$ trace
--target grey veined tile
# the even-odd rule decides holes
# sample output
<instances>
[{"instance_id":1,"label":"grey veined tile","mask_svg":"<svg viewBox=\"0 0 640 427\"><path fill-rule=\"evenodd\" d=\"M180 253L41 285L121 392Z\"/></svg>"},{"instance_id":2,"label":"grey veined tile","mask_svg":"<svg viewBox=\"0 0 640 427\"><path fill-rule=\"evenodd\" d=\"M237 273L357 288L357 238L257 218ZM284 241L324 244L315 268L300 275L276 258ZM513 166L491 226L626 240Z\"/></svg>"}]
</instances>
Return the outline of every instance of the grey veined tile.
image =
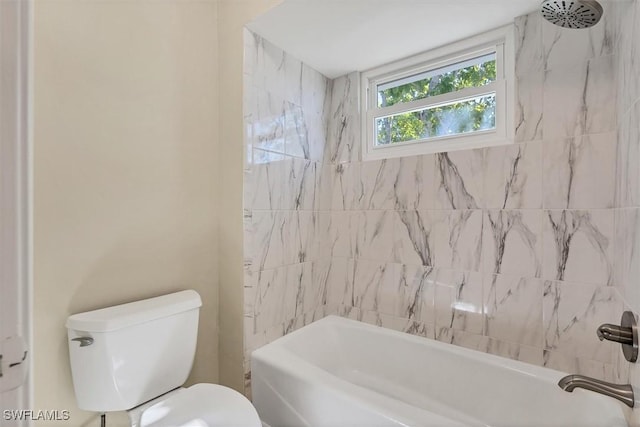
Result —
<instances>
[{"instance_id":1,"label":"grey veined tile","mask_svg":"<svg viewBox=\"0 0 640 427\"><path fill-rule=\"evenodd\" d=\"M436 209L477 209L483 207L484 150L479 149L475 150L467 150L436 154L436 184L437 188L436 201Z\"/></svg>"},{"instance_id":2,"label":"grey veined tile","mask_svg":"<svg viewBox=\"0 0 640 427\"><path fill-rule=\"evenodd\" d=\"M542 187L541 165L542 161L542 143L536 142L523 144L514 144L492 147L485 149L484 191L485 195L485 207L493 209L541 209Z\"/></svg>"},{"instance_id":3,"label":"grey veined tile","mask_svg":"<svg viewBox=\"0 0 640 427\"><path fill-rule=\"evenodd\" d=\"M541 279L529 278L507 275L492 275L484 275L485 313L485 335L501 340L542 348L542 311L543 283Z\"/></svg>"},{"instance_id":4,"label":"grey veined tile","mask_svg":"<svg viewBox=\"0 0 640 427\"><path fill-rule=\"evenodd\" d=\"M586 64L580 63L574 65L552 69L546 73L544 88L544 122L543 134L545 139L564 138L608 132L616 129L616 113L615 56L610 55L591 59Z\"/></svg>"},{"instance_id":5,"label":"grey veined tile","mask_svg":"<svg viewBox=\"0 0 640 427\"><path fill-rule=\"evenodd\" d=\"M616 173L615 168L617 140L615 131L608 133L545 141L544 148L544 165L543 169L544 207L550 209L562 209L566 208L581 209L589 209L610 208L614 206L615 183Z\"/></svg>"},{"instance_id":6,"label":"grey veined tile","mask_svg":"<svg viewBox=\"0 0 640 427\"><path fill-rule=\"evenodd\" d=\"M599 287L581 283L546 281L544 285L543 306L544 332L544 342L546 350L557 351L565 354L606 363L614 363L614 351L621 351L613 346L603 346L596 334L597 327L604 323L612 323L619 319L623 310L621 299L616 289L609 286Z\"/></svg>"},{"instance_id":7,"label":"grey veined tile","mask_svg":"<svg viewBox=\"0 0 640 427\"><path fill-rule=\"evenodd\" d=\"M435 315L436 329L452 329L473 334L483 334L483 320L482 273L467 272L451 270L438 269L437 281L435 291Z\"/></svg>"},{"instance_id":8,"label":"grey veined tile","mask_svg":"<svg viewBox=\"0 0 640 427\"><path fill-rule=\"evenodd\" d=\"M358 80L357 73L352 73L348 75L338 78L333 81L329 122L329 131L327 137L327 144L328 154L324 158L333 163L351 162L360 160L360 123L358 107Z\"/></svg>"},{"instance_id":9,"label":"grey veined tile","mask_svg":"<svg viewBox=\"0 0 640 427\"><path fill-rule=\"evenodd\" d=\"M485 273L502 274L510 274L525 277L540 277L542 272L542 210L509 210L495 211L485 211L483 233L483 261Z\"/></svg>"},{"instance_id":10,"label":"grey veined tile","mask_svg":"<svg viewBox=\"0 0 640 427\"><path fill-rule=\"evenodd\" d=\"M543 278L553 280L570 281L600 285L613 285L613 252L614 230L614 215L613 210L594 210L590 211L580 210L548 210L544 212L543 251Z\"/></svg>"}]
</instances>

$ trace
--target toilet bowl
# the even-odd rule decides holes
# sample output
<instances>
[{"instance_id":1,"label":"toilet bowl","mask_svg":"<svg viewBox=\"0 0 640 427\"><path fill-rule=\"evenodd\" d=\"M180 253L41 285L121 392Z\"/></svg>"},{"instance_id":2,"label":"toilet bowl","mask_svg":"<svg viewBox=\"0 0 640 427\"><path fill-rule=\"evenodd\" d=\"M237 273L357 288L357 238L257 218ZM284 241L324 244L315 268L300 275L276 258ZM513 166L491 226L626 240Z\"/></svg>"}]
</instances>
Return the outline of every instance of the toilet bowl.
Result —
<instances>
[{"instance_id":1,"label":"toilet bowl","mask_svg":"<svg viewBox=\"0 0 640 427\"><path fill-rule=\"evenodd\" d=\"M200 295L190 290L69 316L67 323L71 369L76 399L80 409L104 413L115 411L127 411L133 427L261 427L261 422L255 409L247 398L232 389L219 385L204 383L182 388L192 368L196 347L199 309L201 305Z\"/></svg>"}]
</instances>

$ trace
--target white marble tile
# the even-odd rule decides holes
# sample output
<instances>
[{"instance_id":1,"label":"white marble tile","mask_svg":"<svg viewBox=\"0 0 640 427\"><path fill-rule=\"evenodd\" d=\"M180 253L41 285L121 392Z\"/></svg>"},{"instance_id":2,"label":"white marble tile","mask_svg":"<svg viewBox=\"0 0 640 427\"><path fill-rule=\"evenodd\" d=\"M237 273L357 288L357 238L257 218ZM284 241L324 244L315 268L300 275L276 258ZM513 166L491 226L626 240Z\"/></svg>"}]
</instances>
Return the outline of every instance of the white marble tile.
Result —
<instances>
[{"instance_id":1,"label":"white marble tile","mask_svg":"<svg viewBox=\"0 0 640 427\"><path fill-rule=\"evenodd\" d=\"M395 188L400 170L400 161L398 158L375 161L369 161L361 163L361 179L364 197L360 206L361 208L369 210L389 210L394 208L396 204Z\"/></svg>"},{"instance_id":2,"label":"white marble tile","mask_svg":"<svg viewBox=\"0 0 640 427\"><path fill-rule=\"evenodd\" d=\"M422 156L416 156L404 157L399 159L398 172L394 183L395 201L395 208L398 210L423 210L434 209L435 205L435 155L424 155Z\"/></svg>"},{"instance_id":3,"label":"white marble tile","mask_svg":"<svg viewBox=\"0 0 640 427\"><path fill-rule=\"evenodd\" d=\"M324 111L320 109L323 106L320 104L316 109L308 110L303 110L305 114L305 120L307 131L307 136L309 147L309 159L318 162L324 162L324 155L327 138L328 116Z\"/></svg>"},{"instance_id":4,"label":"white marble tile","mask_svg":"<svg viewBox=\"0 0 640 427\"><path fill-rule=\"evenodd\" d=\"M318 212L308 211L286 211L280 213L284 218L283 224L284 246L283 252L284 264L290 264L299 263L316 260L319 256L321 239L318 233L320 216Z\"/></svg>"},{"instance_id":5,"label":"white marble tile","mask_svg":"<svg viewBox=\"0 0 640 427\"><path fill-rule=\"evenodd\" d=\"M514 20L515 34L515 71L518 78L528 74L544 71L544 53L542 41L542 17L537 11L526 15L518 17Z\"/></svg>"},{"instance_id":6,"label":"white marble tile","mask_svg":"<svg viewBox=\"0 0 640 427\"><path fill-rule=\"evenodd\" d=\"M306 159L311 159L311 153L309 141L309 130L307 126L306 113L301 107L289 101L285 101L284 105L283 132L284 136L284 152L290 156Z\"/></svg>"},{"instance_id":7,"label":"white marble tile","mask_svg":"<svg viewBox=\"0 0 640 427\"><path fill-rule=\"evenodd\" d=\"M542 144L538 142L524 144L516 144L486 148L485 153L484 189L485 197L485 207L495 209L541 209L542 187L541 165L542 161Z\"/></svg>"},{"instance_id":8,"label":"white marble tile","mask_svg":"<svg viewBox=\"0 0 640 427\"><path fill-rule=\"evenodd\" d=\"M361 163L343 163L332 165L333 178L332 185L332 210L354 210L359 209L363 206L365 198L363 184L361 178Z\"/></svg>"},{"instance_id":9,"label":"white marble tile","mask_svg":"<svg viewBox=\"0 0 640 427\"><path fill-rule=\"evenodd\" d=\"M632 309L635 313L640 313L640 287L638 281L640 277L640 210L636 208L615 209L615 238L614 261L614 284L626 302Z\"/></svg>"},{"instance_id":10,"label":"white marble tile","mask_svg":"<svg viewBox=\"0 0 640 427\"><path fill-rule=\"evenodd\" d=\"M352 260L349 268L353 270L354 283L353 286L353 305L358 308L365 311L374 311L380 313L393 314L396 306L397 289L395 285L393 264L388 264L381 262L360 259Z\"/></svg>"},{"instance_id":11,"label":"white marble tile","mask_svg":"<svg viewBox=\"0 0 640 427\"><path fill-rule=\"evenodd\" d=\"M245 191L252 194L245 194L245 202L249 204L244 206L254 210L270 210L281 209L285 207L288 190L286 178L286 172L288 165L284 156L274 153L258 150L253 150L254 162L248 175L251 179Z\"/></svg>"},{"instance_id":12,"label":"white marble tile","mask_svg":"<svg viewBox=\"0 0 640 427\"><path fill-rule=\"evenodd\" d=\"M435 209L477 209L483 207L483 182L484 150L479 149L475 150L468 150L436 154L436 179L437 191Z\"/></svg>"},{"instance_id":13,"label":"white marble tile","mask_svg":"<svg viewBox=\"0 0 640 427\"><path fill-rule=\"evenodd\" d=\"M436 263L435 255L437 230L440 230L441 241L448 235L449 223L449 218L446 212L442 211L397 211L392 213L394 217L393 246L394 260L399 263L413 265L432 266Z\"/></svg>"},{"instance_id":14,"label":"white marble tile","mask_svg":"<svg viewBox=\"0 0 640 427\"><path fill-rule=\"evenodd\" d=\"M285 332L284 328L284 324L279 324L262 331L252 332L254 327L253 318L245 318L244 353L245 360L250 360L251 352L283 336Z\"/></svg>"},{"instance_id":15,"label":"white marble tile","mask_svg":"<svg viewBox=\"0 0 640 427\"><path fill-rule=\"evenodd\" d=\"M287 286L286 271L287 267L279 267L281 268L260 271L256 273L253 310L253 322L252 333L256 334L283 323L285 319L285 290Z\"/></svg>"},{"instance_id":16,"label":"white marble tile","mask_svg":"<svg viewBox=\"0 0 640 427\"><path fill-rule=\"evenodd\" d=\"M245 74L243 74L243 124L245 128L245 145L250 145L252 141L252 124L255 117L254 117L258 112L259 107L258 102L258 94L261 89L254 86L252 80L252 76Z\"/></svg>"},{"instance_id":17,"label":"white marble tile","mask_svg":"<svg viewBox=\"0 0 640 427\"><path fill-rule=\"evenodd\" d=\"M281 308L282 323L289 324L292 320L309 311L314 305L314 300L313 263L307 262L305 263L295 264L285 267L286 273L285 285L282 289L278 289L282 294L283 304Z\"/></svg>"},{"instance_id":18,"label":"white marble tile","mask_svg":"<svg viewBox=\"0 0 640 427\"><path fill-rule=\"evenodd\" d=\"M314 310L301 315L289 322L285 326L285 333L290 333L309 324L326 317L327 313L327 309L326 306L321 306Z\"/></svg>"},{"instance_id":19,"label":"white marble tile","mask_svg":"<svg viewBox=\"0 0 640 427\"><path fill-rule=\"evenodd\" d=\"M495 211L485 211L483 233L483 255L484 272L498 274L509 274L524 277L540 277L542 270L542 210L513 210Z\"/></svg>"},{"instance_id":20,"label":"white marble tile","mask_svg":"<svg viewBox=\"0 0 640 427\"><path fill-rule=\"evenodd\" d=\"M544 120L543 133L545 139L562 138L607 132L615 130L616 124L616 113L615 56L610 55L596 58L589 60L586 66L582 64L566 67L559 67L547 72L544 87L544 117L549 119Z\"/></svg>"},{"instance_id":21,"label":"white marble tile","mask_svg":"<svg viewBox=\"0 0 640 427\"><path fill-rule=\"evenodd\" d=\"M253 218L253 212L249 209L243 209L243 268L249 271L253 271L253 265L255 256L254 241L254 237L253 233L254 229ZM245 283L247 283L247 279L245 276Z\"/></svg>"},{"instance_id":22,"label":"white marble tile","mask_svg":"<svg viewBox=\"0 0 640 427\"><path fill-rule=\"evenodd\" d=\"M281 97L266 90L255 88L255 106L248 106L245 113L249 121L251 128L250 132L251 138L250 142L252 147L279 153L285 153L285 137L284 133L285 111L285 103Z\"/></svg>"},{"instance_id":23,"label":"white marble tile","mask_svg":"<svg viewBox=\"0 0 640 427\"><path fill-rule=\"evenodd\" d=\"M618 72L617 76L618 90L618 118L620 119L623 115L640 97L640 82L638 78L640 74L640 29L640 12L638 12L637 2L620 2L617 6L619 17L618 19L620 31L620 36L618 50Z\"/></svg>"},{"instance_id":24,"label":"white marble tile","mask_svg":"<svg viewBox=\"0 0 640 427\"><path fill-rule=\"evenodd\" d=\"M316 312L322 307L327 305L328 297L331 286L330 282L333 277L331 270L332 270L332 258L324 258L326 259L317 260L312 263L312 277L313 279L311 292L305 300L305 312L315 311Z\"/></svg>"},{"instance_id":25,"label":"white marble tile","mask_svg":"<svg viewBox=\"0 0 640 427\"><path fill-rule=\"evenodd\" d=\"M637 164L640 164L640 99L623 117L618 128L618 140L616 158L616 207L625 207L640 206L640 169Z\"/></svg>"},{"instance_id":26,"label":"white marble tile","mask_svg":"<svg viewBox=\"0 0 640 427\"><path fill-rule=\"evenodd\" d=\"M328 240L331 256L336 257L342 257L349 258L354 256L353 244L356 243L351 240L351 217L352 213L347 211L334 211L330 213L330 223L329 234L325 235ZM318 236L323 239L322 235Z\"/></svg>"},{"instance_id":27,"label":"white marble tile","mask_svg":"<svg viewBox=\"0 0 640 427\"><path fill-rule=\"evenodd\" d=\"M613 285L613 261L614 217L613 210L574 211L564 210L554 211L544 211L543 228L543 278L553 280L563 280L600 285Z\"/></svg>"},{"instance_id":28,"label":"white marble tile","mask_svg":"<svg viewBox=\"0 0 640 427\"><path fill-rule=\"evenodd\" d=\"M619 347L604 345L598 338L596 333L597 327L604 323L616 323L622 314L623 305L615 288L610 286L598 287L581 283L546 281L544 285L543 308L544 338L545 349L560 352L571 356L613 364L615 351L619 351Z\"/></svg>"},{"instance_id":29,"label":"white marble tile","mask_svg":"<svg viewBox=\"0 0 640 427\"><path fill-rule=\"evenodd\" d=\"M459 330L446 327L437 327L435 333L435 339L439 341L473 350L479 350L485 342L485 337L479 334L466 332L466 331Z\"/></svg>"},{"instance_id":30,"label":"white marble tile","mask_svg":"<svg viewBox=\"0 0 640 427\"><path fill-rule=\"evenodd\" d=\"M604 363L600 361L579 357L574 354L566 354L561 352L545 350L543 354L545 367L570 374L574 374L583 375L609 382L616 382L615 366L610 363Z\"/></svg>"},{"instance_id":31,"label":"white marble tile","mask_svg":"<svg viewBox=\"0 0 640 427\"><path fill-rule=\"evenodd\" d=\"M432 329L435 324L435 314L434 305L435 289L437 278L437 270L431 267L400 265L402 264L395 265L394 279L397 287L395 315L400 318L413 320L425 324L430 325Z\"/></svg>"},{"instance_id":32,"label":"white marble tile","mask_svg":"<svg viewBox=\"0 0 640 427\"><path fill-rule=\"evenodd\" d=\"M438 269L437 280L435 291L435 318L436 330L443 328L458 330L473 334L483 334L483 308L482 273L477 273Z\"/></svg>"},{"instance_id":33,"label":"white marble tile","mask_svg":"<svg viewBox=\"0 0 640 427\"><path fill-rule=\"evenodd\" d=\"M428 338L434 338L434 332L433 325L424 324L418 321L412 320L372 311L364 311L361 316L361 321L377 326L397 331Z\"/></svg>"},{"instance_id":34,"label":"white marble tile","mask_svg":"<svg viewBox=\"0 0 640 427\"><path fill-rule=\"evenodd\" d=\"M540 71L523 76L517 78L515 85L516 102L515 103L515 142L525 142L539 140L543 137L544 76L544 72Z\"/></svg>"},{"instance_id":35,"label":"white marble tile","mask_svg":"<svg viewBox=\"0 0 640 427\"><path fill-rule=\"evenodd\" d=\"M540 366L543 366L543 352L542 348L538 347L523 345L511 342L502 341L485 336L481 342L481 344L478 350L487 353Z\"/></svg>"},{"instance_id":36,"label":"white marble tile","mask_svg":"<svg viewBox=\"0 0 640 427\"><path fill-rule=\"evenodd\" d=\"M264 164L280 162L286 159L286 156L281 153L277 152L259 149L251 149L250 162L249 162L251 166L257 165L264 165ZM251 171L251 167L247 169Z\"/></svg>"},{"instance_id":37,"label":"white marble tile","mask_svg":"<svg viewBox=\"0 0 640 427\"><path fill-rule=\"evenodd\" d=\"M362 211L351 215L351 229L354 252L354 256L358 258L388 262L393 260L394 232L394 212L390 211Z\"/></svg>"},{"instance_id":38,"label":"white marble tile","mask_svg":"<svg viewBox=\"0 0 640 427\"><path fill-rule=\"evenodd\" d=\"M287 55L284 51L267 40L263 39L261 44L262 50L262 55L257 58L263 58L263 62L256 64L256 70L261 79L255 82L256 84L263 87L267 90L283 99L285 94L285 59Z\"/></svg>"},{"instance_id":39,"label":"white marble tile","mask_svg":"<svg viewBox=\"0 0 640 427\"><path fill-rule=\"evenodd\" d=\"M328 104L331 100L330 91L332 87L326 77L304 63L302 66L301 85L301 101L300 105L305 113L309 114L314 111L320 113L328 113L329 106ZM328 111L322 111L326 109Z\"/></svg>"},{"instance_id":40,"label":"white marble tile","mask_svg":"<svg viewBox=\"0 0 640 427\"><path fill-rule=\"evenodd\" d=\"M251 401L252 401L251 378L251 360L246 358L245 358L243 362L243 369L244 385L243 383L244 388L243 392L244 396Z\"/></svg>"},{"instance_id":41,"label":"white marble tile","mask_svg":"<svg viewBox=\"0 0 640 427\"><path fill-rule=\"evenodd\" d=\"M332 89L332 100L330 110L330 123L327 142L328 154L324 157L333 163L349 162L358 161L360 158L361 144L360 137L360 124L358 107L359 103L358 94L358 73L353 73L333 80Z\"/></svg>"},{"instance_id":42,"label":"white marble tile","mask_svg":"<svg viewBox=\"0 0 640 427\"><path fill-rule=\"evenodd\" d=\"M360 310L355 307L347 305L339 305L337 306L327 305L326 310L326 314L327 316L331 315L335 315L353 320L361 321L362 317Z\"/></svg>"},{"instance_id":43,"label":"white marble tile","mask_svg":"<svg viewBox=\"0 0 640 427\"><path fill-rule=\"evenodd\" d=\"M601 134L562 139L547 140L544 144L543 186L545 190L544 195L544 207L550 209L563 209L567 208L582 209L612 208L614 204L616 150L617 144L615 131Z\"/></svg>"},{"instance_id":44,"label":"white marble tile","mask_svg":"<svg viewBox=\"0 0 640 427\"><path fill-rule=\"evenodd\" d=\"M353 284L355 268L356 265L353 261L346 258L337 258L335 257L331 259L330 270L328 274L327 305L338 307L338 306L351 307L354 305L354 289Z\"/></svg>"},{"instance_id":45,"label":"white marble tile","mask_svg":"<svg viewBox=\"0 0 640 427\"><path fill-rule=\"evenodd\" d=\"M315 109L310 111L306 111L294 104L287 102L285 105L285 117L283 121L283 127L285 146L285 153L291 156L319 162L323 160L323 152L326 139L325 130L326 125L319 109Z\"/></svg>"},{"instance_id":46,"label":"white marble tile","mask_svg":"<svg viewBox=\"0 0 640 427\"><path fill-rule=\"evenodd\" d=\"M340 164L330 164L331 182L331 197L330 208L335 211L342 210L350 210L352 203L350 189L352 188L351 183L351 178L354 174L352 167L359 167L359 163L342 163Z\"/></svg>"},{"instance_id":47,"label":"white marble tile","mask_svg":"<svg viewBox=\"0 0 640 427\"><path fill-rule=\"evenodd\" d=\"M542 23L543 41L546 65L546 70L553 70L585 62L587 60L615 53L618 32L617 23L612 17L607 10L598 24L582 31L577 31L560 27L552 24L543 19Z\"/></svg>"},{"instance_id":48,"label":"white marble tile","mask_svg":"<svg viewBox=\"0 0 640 427\"><path fill-rule=\"evenodd\" d=\"M440 341L470 349L532 364L539 365L543 363L543 349L509 342L501 341L488 337L447 328L440 328L436 330L436 339Z\"/></svg>"},{"instance_id":49,"label":"white marble tile","mask_svg":"<svg viewBox=\"0 0 640 427\"><path fill-rule=\"evenodd\" d=\"M318 163L313 162L304 159L292 157L287 157L285 161L285 179L283 185L286 193L285 198L284 208L292 210L317 210L316 205L318 198L316 193L318 180L317 176L318 172Z\"/></svg>"},{"instance_id":50,"label":"white marble tile","mask_svg":"<svg viewBox=\"0 0 640 427\"><path fill-rule=\"evenodd\" d=\"M316 199L314 203L315 209L326 211L332 210L333 187L334 175L334 165L323 163L316 163L316 186L315 193Z\"/></svg>"},{"instance_id":51,"label":"white marble tile","mask_svg":"<svg viewBox=\"0 0 640 427\"><path fill-rule=\"evenodd\" d=\"M284 51L284 63L283 67L284 77L284 90L283 97L285 101L301 106L302 79L303 67L303 63L292 55Z\"/></svg>"},{"instance_id":52,"label":"white marble tile","mask_svg":"<svg viewBox=\"0 0 640 427\"><path fill-rule=\"evenodd\" d=\"M634 363L629 366L629 377L628 375L629 381L628 381L636 390L638 389L636 388L640 386L640 366L638 363Z\"/></svg>"},{"instance_id":53,"label":"white marble tile","mask_svg":"<svg viewBox=\"0 0 640 427\"><path fill-rule=\"evenodd\" d=\"M330 112L331 94L331 87L324 76L307 66L303 64L302 87L302 110L304 114L307 131L307 136L309 147L309 159L315 161L321 162L325 160L324 156L328 145L327 141Z\"/></svg>"},{"instance_id":54,"label":"white marble tile","mask_svg":"<svg viewBox=\"0 0 640 427\"><path fill-rule=\"evenodd\" d=\"M252 271L259 271L274 268L284 265L285 247L285 214L281 211L253 211L252 216L252 242L250 250L252 260L251 265Z\"/></svg>"},{"instance_id":55,"label":"white marble tile","mask_svg":"<svg viewBox=\"0 0 640 427\"><path fill-rule=\"evenodd\" d=\"M622 384L626 384L631 383L635 388L639 383L633 383L632 379L635 369L636 363L632 363L626 360L625 355L620 347L619 351L614 351L614 359L615 379L611 382ZM628 310L635 311L624 304L624 311ZM637 323L638 317L637 311L634 315Z\"/></svg>"},{"instance_id":56,"label":"white marble tile","mask_svg":"<svg viewBox=\"0 0 640 427\"><path fill-rule=\"evenodd\" d=\"M332 257L333 250L331 237L332 233L332 211L312 211L317 216L315 232L315 247L317 251L313 259L328 259ZM335 213L341 213L340 211Z\"/></svg>"},{"instance_id":57,"label":"white marble tile","mask_svg":"<svg viewBox=\"0 0 640 427\"><path fill-rule=\"evenodd\" d=\"M257 275L248 268L243 268L243 316L248 317L254 317L254 306L256 298L256 279Z\"/></svg>"},{"instance_id":58,"label":"white marble tile","mask_svg":"<svg viewBox=\"0 0 640 427\"><path fill-rule=\"evenodd\" d=\"M474 271L481 271L482 263L483 214L481 210L457 210L442 212L447 217L442 220L434 213L435 224L433 226L435 254L435 260L434 265L441 268Z\"/></svg>"},{"instance_id":59,"label":"white marble tile","mask_svg":"<svg viewBox=\"0 0 640 427\"><path fill-rule=\"evenodd\" d=\"M249 169L243 170L243 189L242 187L243 195L242 193L243 199L243 209L247 210L251 210L252 206L252 202L254 191L254 183L253 172L250 167Z\"/></svg>"},{"instance_id":60,"label":"white marble tile","mask_svg":"<svg viewBox=\"0 0 640 427\"><path fill-rule=\"evenodd\" d=\"M483 284L485 300L485 323L484 334L495 339L542 348L542 307L543 285L542 280L508 275L492 275L485 275Z\"/></svg>"},{"instance_id":61,"label":"white marble tile","mask_svg":"<svg viewBox=\"0 0 640 427\"><path fill-rule=\"evenodd\" d=\"M243 73L247 76L253 76L256 72L256 64L259 62L258 58L259 50L258 48L261 38L257 35L246 28L243 28Z\"/></svg>"}]
</instances>

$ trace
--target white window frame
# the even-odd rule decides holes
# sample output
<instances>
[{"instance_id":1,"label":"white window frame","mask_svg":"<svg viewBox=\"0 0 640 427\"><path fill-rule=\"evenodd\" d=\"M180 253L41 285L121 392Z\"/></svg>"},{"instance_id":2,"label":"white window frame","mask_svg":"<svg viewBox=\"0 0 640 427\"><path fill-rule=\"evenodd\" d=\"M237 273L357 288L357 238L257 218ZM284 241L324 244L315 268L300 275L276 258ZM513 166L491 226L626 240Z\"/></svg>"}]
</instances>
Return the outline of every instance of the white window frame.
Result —
<instances>
[{"instance_id":1,"label":"white window frame","mask_svg":"<svg viewBox=\"0 0 640 427\"><path fill-rule=\"evenodd\" d=\"M360 73L362 156L364 161L476 148L512 143L514 139L514 70L515 66L514 51L514 29L512 24L467 39ZM376 120L393 114L397 114L427 107L434 107L492 92L496 93L496 129L443 136L386 145L376 145ZM482 87L466 88L455 92L429 97L419 100L381 108L377 106L377 87L386 83L468 60L495 52L496 57L496 81Z\"/></svg>"}]
</instances>

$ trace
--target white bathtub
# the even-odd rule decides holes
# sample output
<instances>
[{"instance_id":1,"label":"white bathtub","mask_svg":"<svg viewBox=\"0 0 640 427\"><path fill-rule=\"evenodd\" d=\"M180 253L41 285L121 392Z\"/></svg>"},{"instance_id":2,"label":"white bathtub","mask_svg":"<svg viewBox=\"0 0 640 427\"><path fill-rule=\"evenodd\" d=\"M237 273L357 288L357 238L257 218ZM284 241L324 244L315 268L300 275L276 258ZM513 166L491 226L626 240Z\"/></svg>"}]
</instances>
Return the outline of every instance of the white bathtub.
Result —
<instances>
[{"instance_id":1,"label":"white bathtub","mask_svg":"<svg viewBox=\"0 0 640 427\"><path fill-rule=\"evenodd\" d=\"M569 394L556 385L564 373L495 356L330 315L253 352L251 365L253 401L263 422L272 427L335 426L343 427L354 426L374 427L379 426L535 426L600 427L625 426L624 405L613 399L580 388Z\"/></svg>"}]
</instances>

